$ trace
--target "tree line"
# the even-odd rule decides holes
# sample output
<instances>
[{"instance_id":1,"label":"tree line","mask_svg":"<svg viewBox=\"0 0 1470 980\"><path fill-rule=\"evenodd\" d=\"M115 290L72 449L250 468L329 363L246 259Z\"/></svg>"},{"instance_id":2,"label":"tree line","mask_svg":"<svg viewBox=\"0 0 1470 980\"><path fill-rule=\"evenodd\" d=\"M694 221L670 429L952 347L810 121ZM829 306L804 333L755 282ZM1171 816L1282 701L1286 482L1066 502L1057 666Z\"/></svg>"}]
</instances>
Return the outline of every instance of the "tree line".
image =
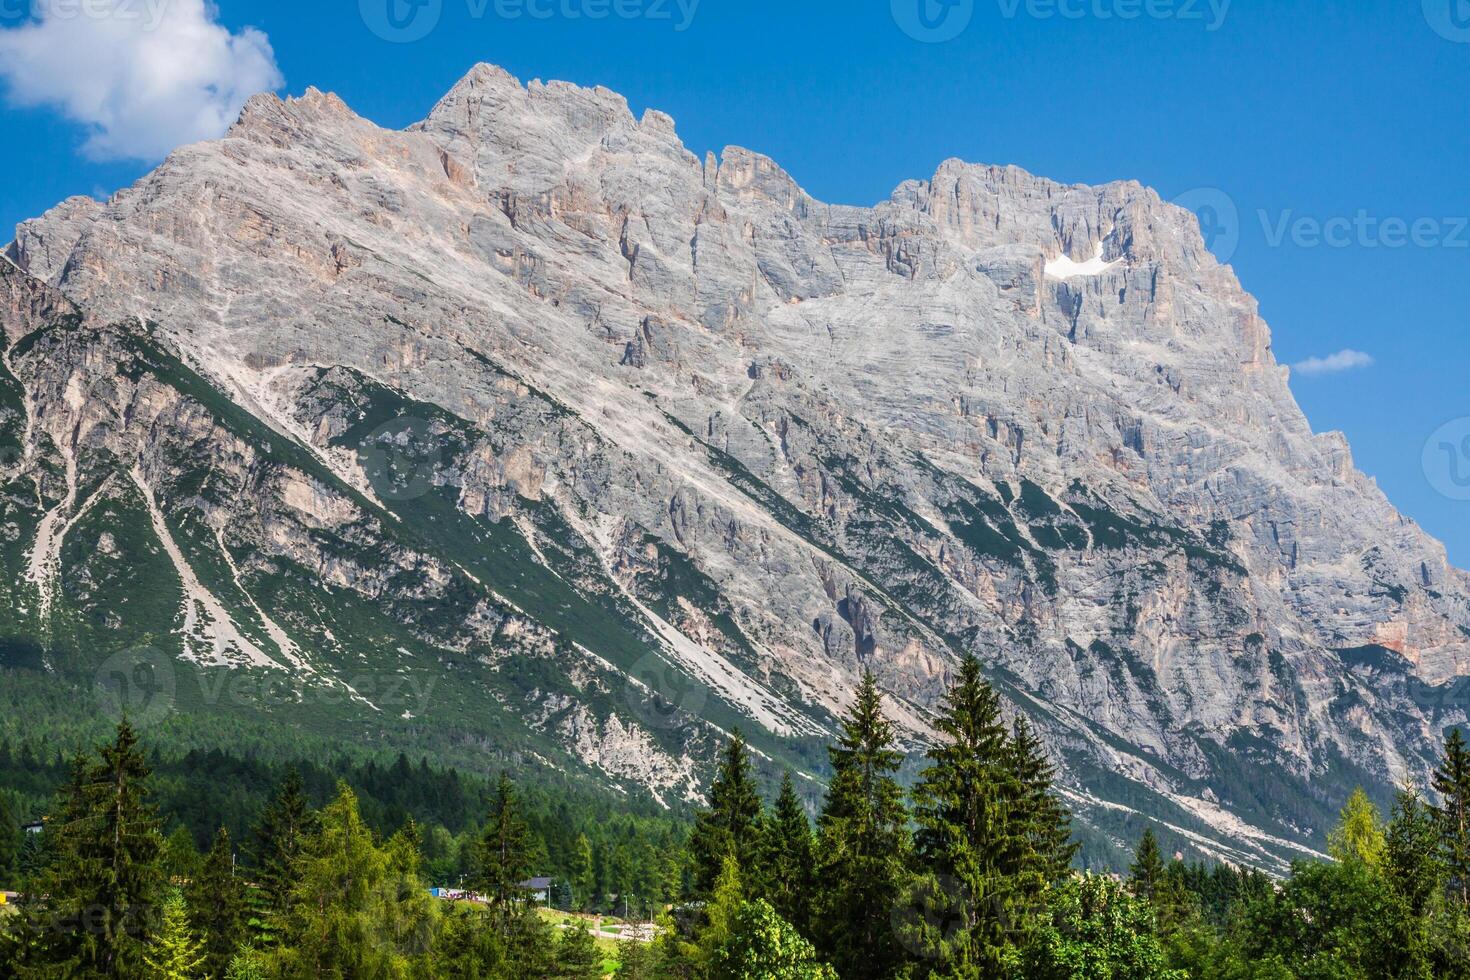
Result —
<instances>
[{"instance_id":1,"label":"tree line","mask_svg":"<svg viewBox=\"0 0 1470 980\"><path fill-rule=\"evenodd\" d=\"M0 922L0 975L19 977L306 978L593 978L614 972L626 980L792 980L964 978L1127 980L1470 977L1470 755L1458 730L1451 732L1428 794L1404 788L1386 819L1361 789L1348 800L1327 842L1331 860L1298 861L1284 880L1232 864L1166 860L1153 831L1144 833L1126 876L1078 873L1070 820L1041 741L1022 717L1008 720L975 658L965 658L937 713L938 738L912 788L897 780L903 756L873 678L866 675L829 751L832 775L813 821L788 771L769 805L759 791L753 750L732 732L707 797L685 836L653 820L621 860L654 869L641 885L605 845L600 861L579 811L540 805L506 776L465 796L427 767L398 762L378 773L377 793L401 796L401 820L375 828L353 786L342 780L315 806L308 779L288 770L242 833L218 824L203 855L182 823L168 834L151 793L155 776L131 726L120 724L114 741L71 763L50 805L44 829L7 858L20 867L21 896ZM518 883L551 865L563 868L552 902L564 907L642 903L659 921L653 942L631 937L602 950L581 922L538 913ZM416 783L465 823L450 869L481 901L455 902L431 898L430 842L396 778Z\"/></svg>"}]
</instances>

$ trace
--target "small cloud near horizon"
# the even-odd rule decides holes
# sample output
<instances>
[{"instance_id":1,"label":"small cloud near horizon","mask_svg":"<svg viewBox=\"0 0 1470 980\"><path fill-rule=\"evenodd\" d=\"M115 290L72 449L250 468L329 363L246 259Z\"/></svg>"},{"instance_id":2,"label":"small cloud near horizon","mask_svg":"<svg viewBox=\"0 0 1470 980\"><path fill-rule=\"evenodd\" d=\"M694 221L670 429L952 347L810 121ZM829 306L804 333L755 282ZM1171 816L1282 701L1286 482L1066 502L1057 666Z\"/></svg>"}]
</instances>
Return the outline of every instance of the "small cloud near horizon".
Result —
<instances>
[{"instance_id":1,"label":"small cloud near horizon","mask_svg":"<svg viewBox=\"0 0 1470 980\"><path fill-rule=\"evenodd\" d=\"M1309 357L1291 366L1294 371L1305 375L1319 375L1337 373L1373 366L1374 359L1367 353L1352 349L1344 349L1328 355Z\"/></svg>"},{"instance_id":2,"label":"small cloud near horizon","mask_svg":"<svg viewBox=\"0 0 1470 980\"><path fill-rule=\"evenodd\" d=\"M93 2L69 7L39 2L29 23L0 31L0 78L6 82L6 102L19 107L52 106L90 132L81 150L90 158L157 161L182 144L222 136L250 96L285 85L267 35L251 27L233 33L216 21L217 9L205 0Z\"/></svg>"}]
</instances>

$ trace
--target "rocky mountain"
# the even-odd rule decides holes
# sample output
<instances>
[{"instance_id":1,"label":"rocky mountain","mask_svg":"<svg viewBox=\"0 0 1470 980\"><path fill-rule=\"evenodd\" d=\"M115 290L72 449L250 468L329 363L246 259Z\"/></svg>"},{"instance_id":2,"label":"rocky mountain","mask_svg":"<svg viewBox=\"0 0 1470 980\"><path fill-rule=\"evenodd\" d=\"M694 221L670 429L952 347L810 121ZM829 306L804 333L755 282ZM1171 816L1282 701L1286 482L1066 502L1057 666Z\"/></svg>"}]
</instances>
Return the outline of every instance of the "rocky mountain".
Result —
<instances>
[{"instance_id":1,"label":"rocky mountain","mask_svg":"<svg viewBox=\"0 0 1470 980\"><path fill-rule=\"evenodd\" d=\"M1358 470L1341 435L1310 431L1252 299L1205 247L1194 216L1134 182L1065 186L1015 169L949 162L870 209L818 203L772 160L739 147L698 159L662 112L634 116L613 91L518 80L482 64L407 131L380 129L330 94L254 98L222 140L185 147L107 203L76 197L18 228L1 278L6 349L0 388L5 589L0 655L12 690L64 710L95 682L188 739L288 724L308 738L413 747L483 769L502 753L670 801L696 797L718 739L739 725L767 759L821 780L824 743L862 670L874 671L915 749L958 655L974 650L1008 700L1048 734L1078 813L1101 841L1147 816L1208 854L1272 865L1320 846L1326 822L1354 783L1382 789L1424 772L1445 725L1466 721L1470 664L1470 580Z\"/></svg>"}]
</instances>

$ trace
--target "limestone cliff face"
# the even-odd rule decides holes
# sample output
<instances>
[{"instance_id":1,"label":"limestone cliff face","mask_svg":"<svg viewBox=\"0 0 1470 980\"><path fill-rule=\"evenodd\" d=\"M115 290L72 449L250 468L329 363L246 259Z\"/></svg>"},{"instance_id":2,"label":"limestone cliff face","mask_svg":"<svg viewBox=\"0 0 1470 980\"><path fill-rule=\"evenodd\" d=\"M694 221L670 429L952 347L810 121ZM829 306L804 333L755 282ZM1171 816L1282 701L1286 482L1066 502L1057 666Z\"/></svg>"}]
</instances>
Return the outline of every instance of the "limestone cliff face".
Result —
<instances>
[{"instance_id":1,"label":"limestone cliff face","mask_svg":"<svg viewBox=\"0 0 1470 980\"><path fill-rule=\"evenodd\" d=\"M13 368L28 405L22 470L46 487L66 466L36 476L41 457L72 451L110 414L109 463L165 491L169 487L147 440L190 439L234 453L244 493L206 523L378 604L433 605L462 571L487 593L422 634L424 650L512 650L528 634L606 691L689 682L676 713L632 718L583 693L527 687L513 710L606 773L690 792L699 742L655 735L747 725L781 740L828 732L862 669L876 672L904 729L918 743L957 654L976 651L1010 700L1050 732L1080 808L1100 825L1132 807L1198 836L1201 851L1261 858L1316 839L1339 785L1422 774L1442 727L1467 718L1456 678L1470 672L1470 580L1354 466L1341 435L1313 433L1293 399L1253 300L1205 248L1193 217L1136 183L1064 186L1017 170L949 162L869 209L813 201L774 161L738 147L700 161L661 112L635 119L615 92L519 81L480 65L407 132L384 131L315 89L298 99L255 98L223 140L187 147L106 204L74 200L21 227L6 255L39 283L4 313L11 345L29 333L27 303L79 309L95 342L129 319L305 462L254 482L248 452L169 405L122 411L147 394L66 386L110 384L108 358L82 355ZM427 500L447 502L439 521L471 521L491 542L507 536L573 592L633 622L626 645L519 601L432 540L382 550L375 562L325 555L310 527L388 525ZM406 481L384 480L383 451L416 448ZM58 483L55 528L84 505Z\"/></svg>"}]
</instances>

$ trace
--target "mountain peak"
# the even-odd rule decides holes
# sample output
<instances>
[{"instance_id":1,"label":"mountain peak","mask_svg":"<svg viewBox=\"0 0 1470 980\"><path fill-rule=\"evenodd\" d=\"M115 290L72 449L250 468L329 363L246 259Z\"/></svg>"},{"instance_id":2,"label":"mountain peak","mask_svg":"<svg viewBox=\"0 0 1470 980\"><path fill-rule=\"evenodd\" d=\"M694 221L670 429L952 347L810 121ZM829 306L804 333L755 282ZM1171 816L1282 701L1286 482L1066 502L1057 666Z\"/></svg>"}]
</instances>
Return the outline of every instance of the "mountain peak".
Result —
<instances>
[{"instance_id":1,"label":"mountain peak","mask_svg":"<svg viewBox=\"0 0 1470 980\"><path fill-rule=\"evenodd\" d=\"M1205 249L1194 217L1136 183L1062 184L1010 167L948 161L871 208L817 202L772 158L731 146L715 166L688 153L661 112L632 113L609 89L532 81L480 64L408 132L379 129L324 93L252 99L232 139L180 153L107 206L72 201L19 228L11 257L96 319L155 320L157 337L87 337L57 329L9 356L24 393L0 419L28 449L10 495L25 553L9 634L48 636L41 598L68 630L101 620L56 584L99 550L61 541L88 532L87 495L141 517L157 573L181 584L181 599L135 631L181 644L178 655L274 663L321 684L348 683L363 662L456 677L451 723L480 745L479 717L517 718L534 750L675 795L698 783L714 734L738 724L781 759L790 734L823 734L865 670L877 674L904 737L922 743L947 670L976 653L1014 706L1047 728L1075 787L1104 801L1086 815L1105 824L1142 794L1239 858L1304 847L1323 781L1422 775L1434 751L1425 733L1465 714L1444 683L1470 665L1470 582L1353 467L1343 441L1313 434L1273 358L1255 303ZM640 692L666 668L692 684L684 713L650 712ZM316 597L327 588L352 613L328 624ZM1 309L13 340L32 314ZM1230 800L1245 778L1269 789ZM425 738L406 721L394 737ZM97 649L90 634L65 649Z\"/></svg>"}]
</instances>

